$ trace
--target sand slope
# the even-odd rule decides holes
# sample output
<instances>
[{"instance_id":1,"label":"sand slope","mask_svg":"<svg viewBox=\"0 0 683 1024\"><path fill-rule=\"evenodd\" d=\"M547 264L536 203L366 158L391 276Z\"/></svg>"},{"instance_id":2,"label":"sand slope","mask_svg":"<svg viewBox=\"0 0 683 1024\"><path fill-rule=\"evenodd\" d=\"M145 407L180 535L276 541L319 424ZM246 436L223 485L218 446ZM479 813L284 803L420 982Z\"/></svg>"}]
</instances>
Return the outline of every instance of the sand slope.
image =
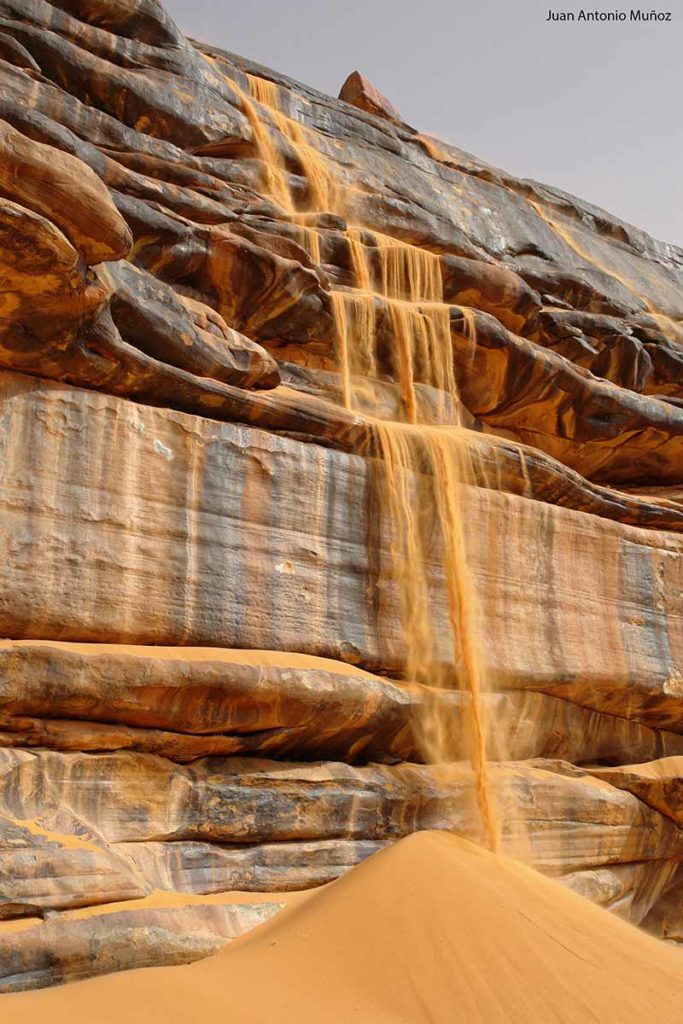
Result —
<instances>
[{"instance_id":1,"label":"sand slope","mask_svg":"<svg viewBox=\"0 0 683 1024\"><path fill-rule=\"evenodd\" d=\"M58 989L0 997L0 1007L11 1024L110 1024L185 1024L223 1021L238 1024L415 1024L588 1024L673 1024L683 1020L683 953L651 938L553 882L505 858L497 858L458 837L442 833L420 832L381 852L302 903L291 906L217 956L186 967L150 969L94 979Z\"/></svg>"}]
</instances>

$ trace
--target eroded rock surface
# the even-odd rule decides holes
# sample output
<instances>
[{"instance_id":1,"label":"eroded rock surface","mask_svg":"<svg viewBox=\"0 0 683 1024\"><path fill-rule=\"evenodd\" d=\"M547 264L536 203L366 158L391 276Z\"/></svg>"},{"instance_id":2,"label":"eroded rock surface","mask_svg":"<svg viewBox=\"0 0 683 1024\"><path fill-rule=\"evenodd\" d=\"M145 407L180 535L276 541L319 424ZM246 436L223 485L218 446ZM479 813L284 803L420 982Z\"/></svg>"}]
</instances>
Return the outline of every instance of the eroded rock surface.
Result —
<instances>
[{"instance_id":1,"label":"eroded rock surface","mask_svg":"<svg viewBox=\"0 0 683 1024\"><path fill-rule=\"evenodd\" d=\"M401 116L391 102L364 76L359 71L354 71L347 78L343 84L339 94L339 99L370 113L394 122L401 123Z\"/></svg>"},{"instance_id":2,"label":"eroded rock surface","mask_svg":"<svg viewBox=\"0 0 683 1024\"><path fill-rule=\"evenodd\" d=\"M191 903L167 906L141 905L123 909L109 908L103 913L91 912L83 917L60 915L21 931L0 933L0 992L34 989L126 969L188 963L217 952L231 940L262 923L279 910L283 904L240 905L196 900Z\"/></svg>"},{"instance_id":3,"label":"eroded rock surface","mask_svg":"<svg viewBox=\"0 0 683 1024\"><path fill-rule=\"evenodd\" d=\"M236 55L185 38L155 0L0 0L0 869L0 990L30 988L144 964L181 963L209 954L277 909L277 903L236 904L227 892L276 893L324 884L392 841L417 829L452 827L478 838L469 775L423 762L420 718L434 703L464 758L467 697L405 678L408 659L385 465L368 412L398 419L410 399L428 424L459 423L471 470L460 508L468 523L468 559L481 608L484 661L494 688L483 704L497 725L490 746L492 781L524 835L506 835L520 855L594 901L669 941L683 941L681 762L683 750L683 252L559 190L514 177L409 126L366 79L354 72L336 100ZM440 310L458 388L445 397L424 359L414 358L406 395L400 303L422 324ZM459 650L449 642L446 582L435 511L421 526L433 540L427 568L441 663L458 664ZM364 317L367 369L355 408L343 407L352 375L339 310L349 307ZM409 500L429 509L430 473L422 466L407 483Z\"/></svg>"}]
</instances>

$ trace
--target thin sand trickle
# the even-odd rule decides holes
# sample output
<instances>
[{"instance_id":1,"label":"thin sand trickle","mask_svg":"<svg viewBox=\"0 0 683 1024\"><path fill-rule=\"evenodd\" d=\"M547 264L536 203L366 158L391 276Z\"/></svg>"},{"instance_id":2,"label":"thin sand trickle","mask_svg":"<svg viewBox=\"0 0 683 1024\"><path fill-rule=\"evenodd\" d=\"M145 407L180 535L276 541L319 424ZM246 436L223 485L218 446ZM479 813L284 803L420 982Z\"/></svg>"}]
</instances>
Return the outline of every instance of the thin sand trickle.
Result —
<instances>
[{"instance_id":1,"label":"thin sand trickle","mask_svg":"<svg viewBox=\"0 0 683 1024\"><path fill-rule=\"evenodd\" d=\"M93 979L60 989L6 996L0 1002L12 1024L122 1024L186 1024L226 1021L237 1024L602 1024L682 1023L683 956L505 855L496 855L452 834L420 832L373 856L339 880L286 906L279 914L214 957L186 966L142 970ZM440 257L409 244L350 221L345 230L356 288L331 291L344 407L357 413L361 387L389 377L402 398L396 421L365 416L375 439L374 458L384 466L383 534L387 537L406 652L405 679L439 689L459 686L467 699L464 721L470 734L468 756L484 845L500 849L501 813L487 770L488 738L497 734L486 721L484 696L490 688L482 641L477 590L468 562L469 525L461 507L461 492L477 480L461 422L454 342L475 352L476 320L471 309L445 305ZM343 184L336 180L312 131L281 109L282 97L276 84L248 75L248 91L231 82L240 95L264 168L264 188L299 232L314 262L321 263L321 239L311 215L328 212L350 218ZM425 759L448 770L455 759L444 701L433 701L415 724ZM185 648L181 656L197 660L248 661L257 665L340 669L334 662L275 652L223 652ZM430 558L436 532L447 592L446 640L430 606ZM427 385L443 395L436 428L421 420L416 384ZM290 170L273 133L280 133L308 185L303 198L292 191ZM177 657L156 647L154 657ZM143 648L118 649L141 655Z\"/></svg>"}]
</instances>

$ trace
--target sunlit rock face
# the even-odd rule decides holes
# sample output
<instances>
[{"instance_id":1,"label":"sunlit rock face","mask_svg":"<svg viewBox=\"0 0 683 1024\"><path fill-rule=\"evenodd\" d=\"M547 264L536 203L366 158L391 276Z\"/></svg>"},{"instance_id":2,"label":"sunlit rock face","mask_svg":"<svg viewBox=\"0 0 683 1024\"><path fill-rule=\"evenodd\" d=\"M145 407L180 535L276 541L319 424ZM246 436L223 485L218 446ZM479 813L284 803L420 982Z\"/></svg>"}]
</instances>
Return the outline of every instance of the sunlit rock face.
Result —
<instances>
[{"instance_id":1,"label":"sunlit rock face","mask_svg":"<svg viewBox=\"0 0 683 1024\"><path fill-rule=\"evenodd\" d=\"M359 71L354 71L347 78L342 86L339 95L340 99L367 112L397 123L401 123L401 117L399 113L387 98L364 76Z\"/></svg>"},{"instance_id":2,"label":"sunlit rock face","mask_svg":"<svg viewBox=\"0 0 683 1024\"><path fill-rule=\"evenodd\" d=\"M556 189L515 178L408 126L369 82L352 74L336 100L234 55L185 39L154 0L0 0L0 733L0 990L22 989L145 964L180 963L209 954L277 909L277 901L244 907L229 892L276 893L324 884L387 844L420 828L452 828L479 837L465 757L469 698L454 688L438 692L439 715L454 739L455 766L427 764L416 721L435 698L430 679L411 679L395 535L386 500L386 473L368 414L398 421L411 405L416 423L460 423L470 466L459 509L467 528L467 561L481 610L479 655L492 689L482 697L490 722L491 785L508 793L525 838L517 853L593 900L664 938L681 942L683 837L683 253ZM406 486L429 540L425 571L439 664L459 666L464 638L449 632L449 582L427 475L418 466ZM444 396L420 344L448 344L458 391Z\"/></svg>"}]
</instances>

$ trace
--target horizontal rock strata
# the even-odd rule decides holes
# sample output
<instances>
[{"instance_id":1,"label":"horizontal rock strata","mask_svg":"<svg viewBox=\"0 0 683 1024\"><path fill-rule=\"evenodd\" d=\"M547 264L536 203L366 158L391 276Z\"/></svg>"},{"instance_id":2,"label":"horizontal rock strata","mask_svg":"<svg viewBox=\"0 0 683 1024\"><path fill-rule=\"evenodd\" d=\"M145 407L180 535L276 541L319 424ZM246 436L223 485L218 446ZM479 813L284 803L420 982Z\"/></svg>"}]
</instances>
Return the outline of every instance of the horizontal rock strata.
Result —
<instances>
[{"instance_id":1,"label":"horizontal rock strata","mask_svg":"<svg viewBox=\"0 0 683 1024\"><path fill-rule=\"evenodd\" d=\"M216 952L234 938L267 920L282 904L243 905L227 903L204 903L197 901L183 906L155 907L151 905L99 913L90 913L85 917L54 917L21 931L0 931L0 992L29 990L126 969L188 963Z\"/></svg>"},{"instance_id":2,"label":"horizontal rock strata","mask_svg":"<svg viewBox=\"0 0 683 1024\"><path fill-rule=\"evenodd\" d=\"M4 829L11 842L19 823L45 841L46 855L54 854L54 844L73 866L72 886L77 887L84 872L92 871L91 860L82 854L99 851L106 843L111 855L139 886L162 887L166 859L143 854L146 843L215 843L244 848L260 864L260 844L328 841L327 854L335 856L332 841L361 842L366 855L372 849L366 844L395 839L419 829L451 827L476 835L477 827L467 772L462 766L451 769L412 765L351 767L337 762L296 763L236 758L206 758L183 768L159 757L137 754L86 755L39 751L2 751ZM517 764L495 770L494 779L504 800L513 800L522 821L536 823L529 840L531 860L544 870L556 873L600 864L681 858L681 836L675 824L631 795L562 762L538 762L532 766ZM12 903L21 902L20 879L15 870L8 895ZM203 873L172 872L175 886L181 878L201 881ZM59 909L61 894L55 892L53 905ZM138 852L128 861L129 844ZM26 860L28 871L36 867Z\"/></svg>"},{"instance_id":3,"label":"horizontal rock strata","mask_svg":"<svg viewBox=\"0 0 683 1024\"><path fill-rule=\"evenodd\" d=\"M98 752L124 750L158 754L177 762L190 762L204 756L254 753L270 756L322 757L350 762L420 760L415 727L424 708L438 698L464 754L465 741L457 736L467 701L456 692L440 691L393 681L341 662L286 652L233 650L218 648L128 646L40 641L0 641L0 738L4 747L44 747L65 751ZM670 731L656 730L621 715L608 715L535 691L510 691L484 697L496 724L495 747L516 760L540 757L568 760L577 763L619 763L627 758L646 760L683 753L683 737Z\"/></svg>"},{"instance_id":4,"label":"horizontal rock strata","mask_svg":"<svg viewBox=\"0 0 683 1024\"><path fill-rule=\"evenodd\" d=\"M406 124L370 82L354 72L336 100L239 56L186 39L155 0L0 0L0 649L0 991L24 989L142 965L185 963L215 951L277 910L280 901L228 894L285 892L325 884L396 839L423 828L453 828L480 839L468 768L423 764L420 724L426 707L438 708L457 757L465 757L470 700L456 688L463 637L450 641L440 524L425 514L430 612L454 689L437 692L406 677L407 651L382 449L369 414L404 420L411 399L425 424L460 424L448 436L472 469L458 496L467 528L467 557L482 614L481 654L493 689L481 702L492 725L490 773L512 851L602 906L669 941L683 942L681 759L683 755L683 252L560 190L514 177ZM434 326L458 384L445 396L422 341L409 352L399 327L401 319ZM407 484L411 504L434 507L434 482L425 465ZM342 311L351 302L364 312L365 335L345 347Z\"/></svg>"},{"instance_id":5,"label":"horizontal rock strata","mask_svg":"<svg viewBox=\"0 0 683 1024\"><path fill-rule=\"evenodd\" d=\"M593 769L591 773L612 785L636 795L642 802L655 809L672 820L680 827L683 823L683 811L681 798L683 791L683 759L677 755L663 758L651 762L600 769Z\"/></svg>"},{"instance_id":6,"label":"horizontal rock strata","mask_svg":"<svg viewBox=\"0 0 683 1024\"><path fill-rule=\"evenodd\" d=\"M9 375L1 381L5 463L1 513L5 542L0 598L0 620L5 636L48 639L262 648L292 650L364 664L368 669L400 670L404 655L387 547L389 534L380 503L382 473L366 460L239 427L144 408L76 389L64 389ZM471 558L486 617L487 657L495 679L506 687L543 689L593 707L589 692L610 690L595 709L620 713L618 694L639 718L633 694L648 691L648 722L677 732L677 722L662 719L671 684L681 673L681 541L675 533L635 528L492 490L470 490L464 497L479 528L472 540ZM435 615L443 601L435 549ZM307 634L300 631L300 607L306 608Z\"/></svg>"},{"instance_id":7,"label":"horizontal rock strata","mask_svg":"<svg viewBox=\"0 0 683 1024\"><path fill-rule=\"evenodd\" d=\"M366 224L363 242L372 264L373 234L419 245L441 257L445 301L481 309L475 374L461 361L465 399L497 429L511 430L588 475L607 482L674 481L680 470L680 409L633 393L675 398L679 372L681 254L556 189L517 180L396 124L268 72L284 115L312 132L331 181L349 185L350 168L363 170L364 190L348 189L354 205L343 218L335 209L311 212L304 227L267 194L258 137L244 98L247 85L265 70L209 47L193 48L173 27L160 45L132 39L117 7L105 15L106 30L93 10L4 0L2 11L11 48L0 63L6 165L22 171L5 185L7 241L26 263L16 282L3 365L208 415L253 422L259 417L302 431L307 412L274 401L236 396L205 377L247 386L272 386L278 374L258 343L324 352L335 360L329 283L348 282L350 260L346 224ZM274 130L271 143L285 167L288 188L304 205L311 187L291 139ZM187 350L178 347L178 305L190 300L211 311L179 332L194 340ZM126 256L129 264L111 264L119 284L76 267L79 257L89 266ZM588 363L560 341L566 338L597 357ZM630 370L637 360L655 368L646 381ZM52 264L51 286L43 296L45 259ZM258 115L272 123L273 111L260 103ZM163 313L149 297L168 295ZM605 388L603 376L622 386ZM108 96L115 80L117 101Z\"/></svg>"}]
</instances>

